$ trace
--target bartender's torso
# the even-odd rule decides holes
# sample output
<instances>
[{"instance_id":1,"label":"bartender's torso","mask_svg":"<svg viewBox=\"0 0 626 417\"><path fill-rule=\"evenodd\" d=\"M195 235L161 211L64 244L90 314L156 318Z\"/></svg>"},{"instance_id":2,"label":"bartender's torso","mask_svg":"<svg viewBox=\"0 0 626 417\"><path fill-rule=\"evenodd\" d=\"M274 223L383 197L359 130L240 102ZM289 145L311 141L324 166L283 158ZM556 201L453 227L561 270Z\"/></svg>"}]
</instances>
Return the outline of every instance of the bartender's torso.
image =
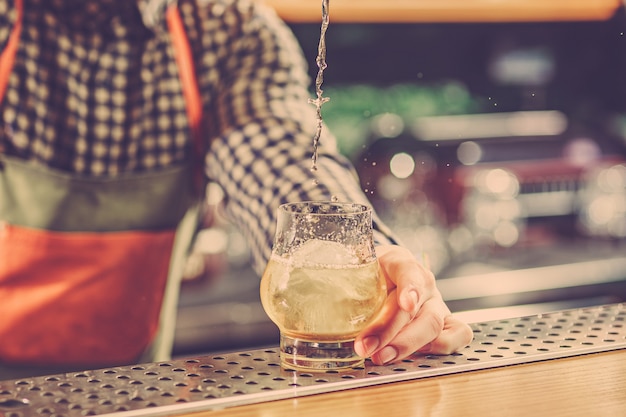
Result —
<instances>
[{"instance_id":1,"label":"bartender's torso","mask_svg":"<svg viewBox=\"0 0 626 417\"><path fill-rule=\"evenodd\" d=\"M127 363L137 359L147 348L157 333L177 223L192 202L189 110L185 99L200 92L197 86L180 80L181 67L192 67L193 58L180 52L187 43L185 31L149 32L143 24L137 8L118 1L80 2L61 0L51 4L34 0L16 3L20 19L9 15L11 44L1 58L3 87L0 165L0 301L0 339L12 341L0 346L0 362L14 363L103 364ZM176 32L176 58L170 41ZM168 24L182 25L182 19L168 19ZM182 55L188 56L179 66Z\"/></svg>"},{"instance_id":2,"label":"bartender's torso","mask_svg":"<svg viewBox=\"0 0 626 417\"><path fill-rule=\"evenodd\" d=\"M137 4L156 2L139 2L124 0L27 0L24 5L23 26L14 65L5 96L0 106L0 146L5 154L63 171L94 177L114 177L124 173L156 170L186 162L190 150L189 125L169 33L163 21L158 21L149 29L144 23L146 12L142 15ZM12 0L0 0L0 46L6 42L15 18ZM211 101L211 82L218 84L222 74L216 64L203 80L203 97L208 106ZM195 2L180 8L183 15L195 14ZM153 14L161 19L164 10L157 10Z\"/></svg>"}]
</instances>

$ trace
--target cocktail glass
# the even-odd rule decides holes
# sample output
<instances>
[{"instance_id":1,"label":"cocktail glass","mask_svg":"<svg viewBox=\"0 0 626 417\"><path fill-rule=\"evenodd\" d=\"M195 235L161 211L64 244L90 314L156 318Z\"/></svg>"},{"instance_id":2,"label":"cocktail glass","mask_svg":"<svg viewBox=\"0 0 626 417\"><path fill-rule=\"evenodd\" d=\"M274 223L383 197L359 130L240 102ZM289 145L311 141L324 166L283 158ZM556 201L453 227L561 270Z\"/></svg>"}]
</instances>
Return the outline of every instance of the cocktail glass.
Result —
<instances>
[{"instance_id":1,"label":"cocktail glass","mask_svg":"<svg viewBox=\"0 0 626 417\"><path fill-rule=\"evenodd\" d=\"M284 367L323 370L355 367L363 364L364 358L357 356L354 350L354 338L373 318L380 310L386 297L386 285L375 254L372 233L372 213L370 208L362 204L322 201L318 202L300 202L281 205L278 210L277 227L271 256L261 281L261 301L267 314L280 329L280 353L281 363Z\"/></svg>"}]
</instances>

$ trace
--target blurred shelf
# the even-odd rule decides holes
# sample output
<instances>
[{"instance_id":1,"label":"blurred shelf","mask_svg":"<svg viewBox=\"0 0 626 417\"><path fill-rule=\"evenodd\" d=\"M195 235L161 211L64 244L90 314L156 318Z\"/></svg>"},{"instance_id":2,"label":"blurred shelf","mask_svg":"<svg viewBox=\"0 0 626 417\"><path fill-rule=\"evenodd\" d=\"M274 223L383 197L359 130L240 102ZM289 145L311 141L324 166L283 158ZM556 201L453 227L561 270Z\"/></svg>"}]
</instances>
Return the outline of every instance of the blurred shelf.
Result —
<instances>
[{"instance_id":1,"label":"blurred shelf","mask_svg":"<svg viewBox=\"0 0 626 417\"><path fill-rule=\"evenodd\" d=\"M370 0L334 0L329 2L331 22L407 23L412 22L483 22L578 21L606 20L612 17L621 4L622 0L458 0L393 0L389 2ZM285 21L293 23L314 22L321 22L321 0L262 0L274 8Z\"/></svg>"}]
</instances>

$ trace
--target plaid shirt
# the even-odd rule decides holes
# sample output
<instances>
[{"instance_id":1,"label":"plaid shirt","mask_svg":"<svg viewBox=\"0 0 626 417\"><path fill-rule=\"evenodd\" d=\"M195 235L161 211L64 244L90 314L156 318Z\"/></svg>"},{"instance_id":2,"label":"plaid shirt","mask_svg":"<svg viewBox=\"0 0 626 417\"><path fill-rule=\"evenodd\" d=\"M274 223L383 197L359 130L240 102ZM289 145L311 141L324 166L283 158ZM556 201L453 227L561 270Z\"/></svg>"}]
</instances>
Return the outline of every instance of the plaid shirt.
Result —
<instances>
[{"instance_id":1,"label":"plaid shirt","mask_svg":"<svg viewBox=\"0 0 626 417\"><path fill-rule=\"evenodd\" d=\"M154 170L187 162L191 157L190 129L170 38L164 19L164 12L170 0L25 0L22 34L6 94L0 106L0 150L7 154L81 176L111 177ZM191 46L207 123L205 169L209 179L218 183L227 193L226 213L248 236L257 271L262 271L270 252L277 205L288 201L319 200L337 196L340 200L368 202L354 178L352 166L337 152L332 136L323 134L317 173L310 170L315 121L314 107L307 102L309 81L299 46L287 27L271 11L252 0L180 0L179 7ZM4 47L16 18L13 0L0 0L0 48Z\"/></svg>"}]
</instances>

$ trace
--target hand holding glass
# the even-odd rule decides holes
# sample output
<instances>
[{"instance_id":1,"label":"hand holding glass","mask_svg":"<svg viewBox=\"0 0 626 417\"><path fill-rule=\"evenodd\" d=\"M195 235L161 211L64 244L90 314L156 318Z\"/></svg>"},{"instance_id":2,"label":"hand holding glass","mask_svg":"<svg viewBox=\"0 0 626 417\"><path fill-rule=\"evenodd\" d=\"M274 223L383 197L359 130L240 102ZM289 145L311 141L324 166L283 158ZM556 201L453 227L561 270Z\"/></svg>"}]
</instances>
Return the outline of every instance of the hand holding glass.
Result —
<instances>
[{"instance_id":1,"label":"hand holding glass","mask_svg":"<svg viewBox=\"0 0 626 417\"><path fill-rule=\"evenodd\" d=\"M381 309L386 297L386 287L385 280L380 270L373 246L371 209L364 205L352 203L322 202L302 202L281 205L278 211L277 228L270 260L261 281L261 302L270 319L280 328L280 350L281 364L286 367L323 370L353 367L362 364L364 359L356 355L353 346L355 337Z\"/></svg>"}]
</instances>

